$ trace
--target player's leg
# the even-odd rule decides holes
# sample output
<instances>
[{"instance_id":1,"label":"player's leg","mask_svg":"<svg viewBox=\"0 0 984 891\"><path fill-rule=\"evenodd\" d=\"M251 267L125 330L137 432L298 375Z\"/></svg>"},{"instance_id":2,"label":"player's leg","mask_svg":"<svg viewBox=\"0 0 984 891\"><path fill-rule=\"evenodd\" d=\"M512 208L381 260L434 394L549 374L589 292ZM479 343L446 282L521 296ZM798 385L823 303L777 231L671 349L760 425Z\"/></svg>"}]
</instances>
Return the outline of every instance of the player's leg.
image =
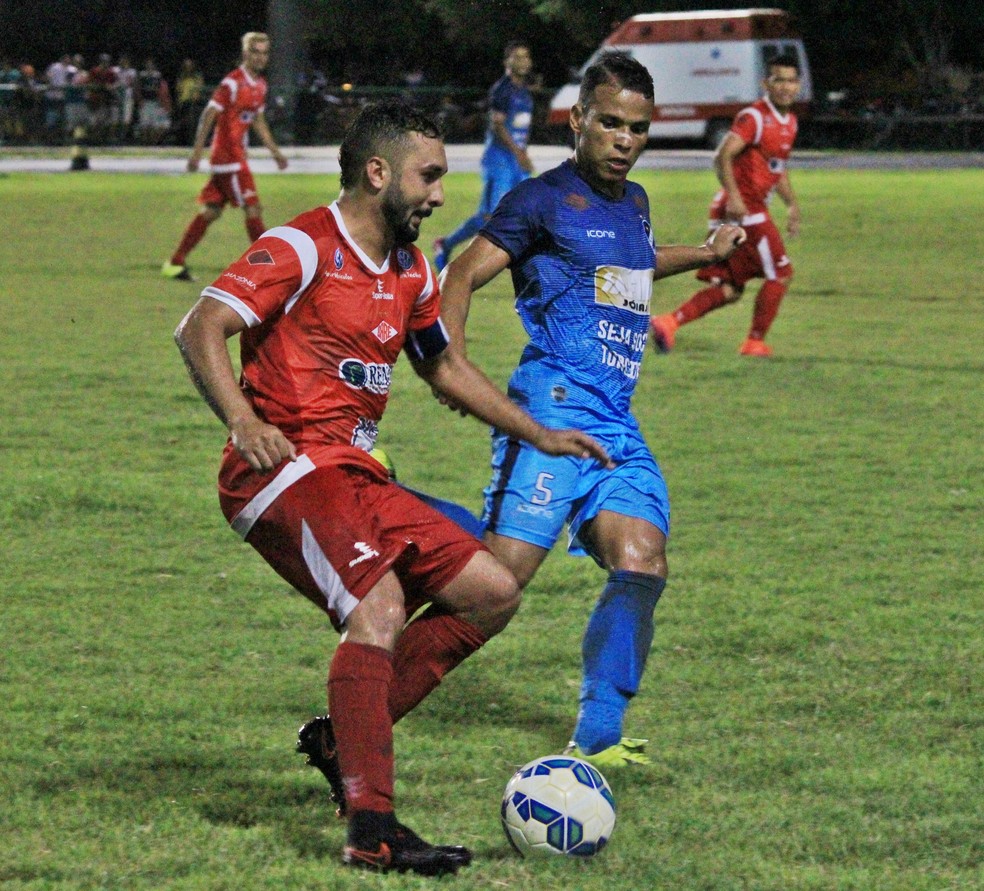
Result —
<instances>
[{"instance_id":1,"label":"player's leg","mask_svg":"<svg viewBox=\"0 0 984 891\"><path fill-rule=\"evenodd\" d=\"M262 207L260 203L254 179L248 167L244 168L231 176L231 180L236 196L237 206L243 207L245 225L250 243L257 240L266 230L262 216Z\"/></svg>"},{"instance_id":2,"label":"player's leg","mask_svg":"<svg viewBox=\"0 0 984 891\"><path fill-rule=\"evenodd\" d=\"M645 760L632 741L623 739L622 730L626 709L639 688L654 633L653 613L666 581L665 533L648 521L602 510L591 522L588 534L591 550L609 571L607 582L590 616L582 643L582 662L583 674L578 717L572 742L582 754L603 756L597 763L609 766Z\"/></svg>"},{"instance_id":3,"label":"player's leg","mask_svg":"<svg viewBox=\"0 0 984 891\"><path fill-rule=\"evenodd\" d=\"M161 272L164 277L179 280L194 280L186 263L187 256L201 241L210 225L221 216L225 203L229 200L222 183L224 176L213 176L208 181L197 199L201 205L201 210L189 224L184 232L177 248L169 260L162 265Z\"/></svg>"},{"instance_id":4,"label":"player's leg","mask_svg":"<svg viewBox=\"0 0 984 891\"><path fill-rule=\"evenodd\" d=\"M344 779L349 817L343 860L349 865L378 870L408 870L427 875L453 873L471 861L471 852L460 846L431 846L397 820L393 803L394 769L392 720L388 708L389 692L394 676L393 651L405 618L403 591L394 573L388 572L348 616L344 636L332 659L328 684L329 706L340 768Z\"/></svg>"},{"instance_id":5,"label":"player's leg","mask_svg":"<svg viewBox=\"0 0 984 891\"><path fill-rule=\"evenodd\" d=\"M389 707L398 644L407 615L406 590L394 567L414 553L408 548L407 527L416 528L412 497L389 481L342 467L314 468L282 492L246 533L248 542L259 551L277 572L329 614L335 627L345 631L331 661L327 684L331 718L322 718L333 744L323 771L333 787L333 797L349 818L348 841L343 856L347 864L381 870L409 870L433 875L456 871L472 857L465 849L433 847L398 822L394 812L392 722ZM438 521L453 529L467 544L459 561L481 549L478 542L438 515Z\"/></svg>"},{"instance_id":6,"label":"player's leg","mask_svg":"<svg viewBox=\"0 0 984 891\"><path fill-rule=\"evenodd\" d=\"M750 330L740 349L742 355L765 357L770 356L773 350L763 342L777 315L793 274L793 269L786 253L780 232L770 219L755 235L755 247L759 260L760 274L765 280L756 297Z\"/></svg>"},{"instance_id":7,"label":"player's leg","mask_svg":"<svg viewBox=\"0 0 984 891\"><path fill-rule=\"evenodd\" d=\"M705 282L706 286L695 293L687 300L670 313L658 315L651 318L651 332L655 348L660 352L669 352L674 346L676 333L679 328L741 298L743 289L735 274L735 269L741 262L741 257L737 255L740 247L728 262L704 268L697 273L698 280Z\"/></svg>"},{"instance_id":8,"label":"player's leg","mask_svg":"<svg viewBox=\"0 0 984 891\"><path fill-rule=\"evenodd\" d=\"M601 766L616 766L649 760L640 752L646 740L632 740L621 737L625 712L641 681L653 635L653 612L668 577L665 546L669 528L669 499L661 472L638 430L624 430L622 447L614 457L619 463L613 472L590 471L584 475L580 496L570 523L572 553L589 553L609 576L589 619L582 643L583 676L577 725L573 735L572 749Z\"/></svg>"}]
</instances>

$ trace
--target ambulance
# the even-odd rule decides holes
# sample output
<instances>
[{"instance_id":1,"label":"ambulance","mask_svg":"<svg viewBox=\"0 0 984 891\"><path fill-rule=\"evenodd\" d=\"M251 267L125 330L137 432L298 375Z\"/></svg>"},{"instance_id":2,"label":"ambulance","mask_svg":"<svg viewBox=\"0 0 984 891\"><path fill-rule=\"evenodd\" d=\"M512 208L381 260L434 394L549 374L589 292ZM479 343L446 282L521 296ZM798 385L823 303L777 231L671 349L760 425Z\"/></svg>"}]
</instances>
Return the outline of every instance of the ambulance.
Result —
<instances>
[{"instance_id":1,"label":"ambulance","mask_svg":"<svg viewBox=\"0 0 984 891\"><path fill-rule=\"evenodd\" d=\"M548 120L551 127L566 127L571 106L577 102L580 77L603 51L615 49L627 52L648 68L654 80L655 109L649 132L650 140L701 140L714 149L727 132L735 113L762 96L761 84L769 60L781 54L793 54L800 63L802 89L794 111L801 115L812 98L811 78L803 41L795 30L787 12L774 8L641 14L620 23L580 70L578 80L562 87L552 100Z\"/></svg>"}]
</instances>

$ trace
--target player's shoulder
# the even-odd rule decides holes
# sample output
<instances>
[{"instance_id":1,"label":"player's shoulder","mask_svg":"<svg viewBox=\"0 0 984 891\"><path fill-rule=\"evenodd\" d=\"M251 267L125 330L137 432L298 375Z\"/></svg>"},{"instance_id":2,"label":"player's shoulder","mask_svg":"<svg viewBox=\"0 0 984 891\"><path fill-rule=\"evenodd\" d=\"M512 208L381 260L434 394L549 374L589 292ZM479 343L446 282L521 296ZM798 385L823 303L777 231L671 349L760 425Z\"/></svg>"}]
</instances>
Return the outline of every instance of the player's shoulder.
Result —
<instances>
[{"instance_id":1,"label":"player's shoulder","mask_svg":"<svg viewBox=\"0 0 984 891\"><path fill-rule=\"evenodd\" d=\"M626 200L634 204L639 208L640 212L644 211L648 213L649 207L649 201L648 194L643 186L637 182L630 180L626 182L626 189L625 196Z\"/></svg>"},{"instance_id":2,"label":"player's shoulder","mask_svg":"<svg viewBox=\"0 0 984 891\"><path fill-rule=\"evenodd\" d=\"M341 237L328 208L323 206L303 212L287 222L266 231L262 238L274 238L287 243L302 261L319 265L324 257L336 247Z\"/></svg>"},{"instance_id":3,"label":"player's shoulder","mask_svg":"<svg viewBox=\"0 0 984 891\"><path fill-rule=\"evenodd\" d=\"M333 218L328 207L322 205L302 212L284 224L285 227L294 228L313 236L332 231L337 231L337 227L333 225Z\"/></svg>"}]
</instances>

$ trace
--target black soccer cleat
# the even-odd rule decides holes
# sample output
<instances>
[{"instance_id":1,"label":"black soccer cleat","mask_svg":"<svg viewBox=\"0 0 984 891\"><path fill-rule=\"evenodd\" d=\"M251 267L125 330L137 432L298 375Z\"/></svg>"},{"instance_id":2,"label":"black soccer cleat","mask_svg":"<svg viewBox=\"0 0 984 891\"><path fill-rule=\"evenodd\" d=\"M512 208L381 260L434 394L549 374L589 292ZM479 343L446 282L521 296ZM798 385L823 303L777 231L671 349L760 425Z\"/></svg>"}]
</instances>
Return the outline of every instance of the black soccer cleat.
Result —
<instances>
[{"instance_id":1,"label":"black soccer cleat","mask_svg":"<svg viewBox=\"0 0 984 891\"><path fill-rule=\"evenodd\" d=\"M423 850L432 848L459 862L459 866L468 866L472 860L472 853L468 848L458 845L431 845L418 836L413 830L401 823L397 823L395 838L409 850Z\"/></svg>"},{"instance_id":2,"label":"black soccer cleat","mask_svg":"<svg viewBox=\"0 0 984 891\"><path fill-rule=\"evenodd\" d=\"M426 842L406 826L396 823L396 828L370 844L361 843L347 844L343 850L342 860L346 865L381 872L412 872L427 876L437 876L456 873L460 868L468 865L472 859L471 851L461 846L435 846Z\"/></svg>"},{"instance_id":3,"label":"black soccer cleat","mask_svg":"<svg viewBox=\"0 0 984 891\"><path fill-rule=\"evenodd\" d=\"M306 763L318 769L324 776L330 787L330 800L336 804L336 813L339 818L345 817L347 809L343 779L336 752L336 744L330 717L325 715L314 718L302 725L298 732L298 739L296 750L307 757Z\"/></svg>"}]
</instances>

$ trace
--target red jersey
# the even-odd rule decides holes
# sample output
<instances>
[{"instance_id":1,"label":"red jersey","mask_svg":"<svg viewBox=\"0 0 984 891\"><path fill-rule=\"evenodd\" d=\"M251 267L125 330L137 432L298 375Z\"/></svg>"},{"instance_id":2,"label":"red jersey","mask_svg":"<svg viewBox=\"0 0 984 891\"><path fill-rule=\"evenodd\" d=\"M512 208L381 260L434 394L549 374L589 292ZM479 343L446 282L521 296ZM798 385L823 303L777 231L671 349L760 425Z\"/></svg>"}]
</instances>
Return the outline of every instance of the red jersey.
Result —
<instances>
[{"instance_id":1,"label":"red jersey","mask_svg":"<svg viewBox=\"0 0 984 891\"><path fill-rule=\"evenodd\" d=\"M305 460L283 464L285 486L304 467L353 462L378 472L379 466L367 453L373 447L389 393L393 368L403 347L416 359L437 355L449 342L439 317L440 293L429 263L415 246L397 246L379 268L352 240L336 203L304 213L289 223L266 232L203 293L232 307L250 326L241 334L241 387L259 417L282 430ZM219 484L226 515L231 517L271 482L274 475L254 472L229 442L224 453Z\"/></svg>"},{"instance_id":2,"label":"red jersey","mask_svg":"<svg viewBox=\"0 0 984 891\"><path fill-rule=\"evenodd\" d=\"M207 104L219 111L215 126L211 149L210 161L212 173L229 173L241 170L247 161L248 132L257 115L264 111L267 84L263 76L251 75L241 66L224 77Z\"/></svg>"},{"instance_id":3,"label":"red jersey","mask_svg":"<svg viewBox=\"0 0 984 891\"><path fill-rule=\"evenodd\" d=\"M733 170L739 189L750 215L765 212L772 190L785 172L798 129L797 119L794 113L780 114L768 98L764 98L739 111L730 129L746 143L745 149L734 159ZM722 189L715 197L711 213L712 219L722 218L726 195Z\"/></svg>"}]
</instances>

